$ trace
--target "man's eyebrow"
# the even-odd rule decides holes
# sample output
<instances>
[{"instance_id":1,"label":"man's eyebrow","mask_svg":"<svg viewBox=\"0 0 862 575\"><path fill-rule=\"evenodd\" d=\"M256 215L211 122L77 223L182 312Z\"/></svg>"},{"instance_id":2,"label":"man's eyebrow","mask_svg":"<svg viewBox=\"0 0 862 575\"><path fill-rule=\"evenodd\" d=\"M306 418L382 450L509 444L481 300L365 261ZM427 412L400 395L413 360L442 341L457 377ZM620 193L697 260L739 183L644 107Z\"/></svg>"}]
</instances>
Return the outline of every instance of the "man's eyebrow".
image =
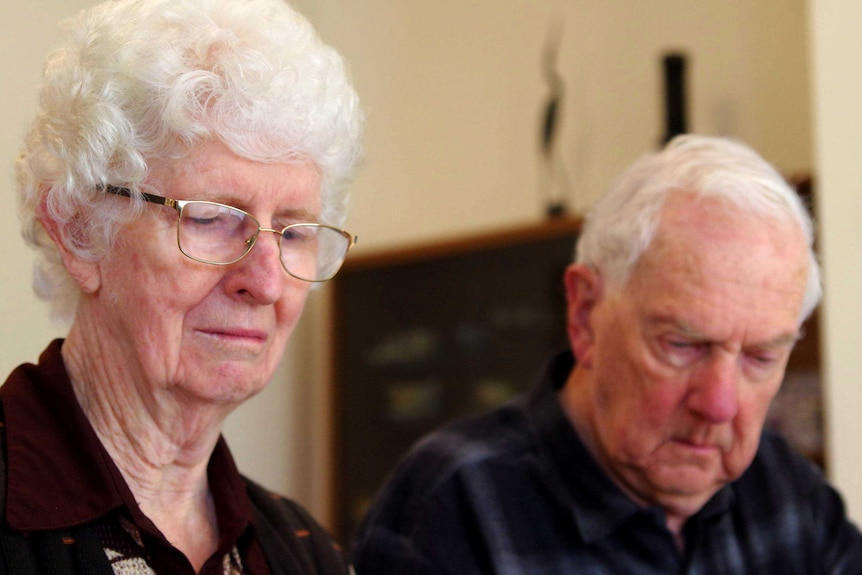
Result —
<instances>
[{"instance_id":1,"label":"man's eyebrow","mask_svg":"<svg viewBox=\"0 0 862 575\"><path fill-rule=\"evenodd\" d=\"M695 339L705 340L709 339L682 319L671 314L656 314L647 318L647 324L653 327L671 327L679 331L685 336Z\"/></svg>"},{"instance_id":2,"label":"man's eyebrow","mask_svg":"<svg viewBox=\"0 0 862 575\"><path fill-rule=\"evenodd\" d=\"M661 315L656 315L648 320L651 325L656 326L672 326L679 330L683 335L694 340L706 342L712 340L710 338L681 319L669 316ZM783 333L772 339L761 342L755 342L745 347L774 348L794 345L805 336L805 332L804 327L791 332Z\"/></svg>"},{"instance_id":3,"label":"man's eyebrow","mask_svg":"<svg viewBox=\"0 0 862 575\"><path fill-rule=\"evenodd\" d=\"M789 345L794 345L805 336L804 330L799 329L794 332L781 335L769 341L759 344L755 344L755 346L767 348L781 347Z\"/></svg>"}]
</instances>

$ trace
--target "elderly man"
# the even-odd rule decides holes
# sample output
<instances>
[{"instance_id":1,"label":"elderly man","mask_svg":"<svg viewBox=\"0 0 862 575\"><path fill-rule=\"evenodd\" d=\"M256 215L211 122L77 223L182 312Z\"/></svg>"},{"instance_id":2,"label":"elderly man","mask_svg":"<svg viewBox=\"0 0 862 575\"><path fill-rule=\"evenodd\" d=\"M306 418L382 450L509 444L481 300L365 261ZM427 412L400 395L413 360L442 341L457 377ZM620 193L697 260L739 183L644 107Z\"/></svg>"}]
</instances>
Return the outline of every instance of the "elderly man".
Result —
<instances>
[{"instance_id":1,"label":"elderly man","mask_svg":"<svg viewBox=\"0 0 862 575\"><path fill-rule=\"evenodd\" d=\"M846 517L840 497L814 467L763 426L769 405L780 387L787 361L802 325L821 297L810 217L798 197L773 168L745 145L722 139L684 135L629 168L589 215L578 245L577 261L565 271L570 350L553 359L531 393L492 413L451 425L423 441L403 462L367 517L356 544L355 562L359 575L428 574L729 574L862 573L862 536Z\"/></svg>"}]
</instances>

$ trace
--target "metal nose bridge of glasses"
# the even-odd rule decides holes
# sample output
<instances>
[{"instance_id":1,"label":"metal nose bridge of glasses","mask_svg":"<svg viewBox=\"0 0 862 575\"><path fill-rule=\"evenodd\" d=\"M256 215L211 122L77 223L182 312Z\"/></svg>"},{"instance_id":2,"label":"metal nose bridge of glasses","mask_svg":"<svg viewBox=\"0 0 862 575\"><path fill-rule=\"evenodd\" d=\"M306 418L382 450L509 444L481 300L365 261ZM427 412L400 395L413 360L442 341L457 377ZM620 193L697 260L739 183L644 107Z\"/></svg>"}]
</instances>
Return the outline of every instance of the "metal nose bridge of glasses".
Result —
<instances>
[{"instance_id":1,"label":"metal nose bridge of glasses","mask_svg":"<svg viewBox=\"0 0 862 575\"><path fill-rule=\"evenodd\" d=\"M214 202L186 200L181 200L140 192L142 199L147 202L165 206L176 210L179 218L183 217L183 207L188 205L205 204L218 206L238 212L251 219L256 227L256 233L244 240L245 248L240 255L224 259L219 259L196 257L184 249L179 239L179 227L178 231L178 247L183 254L193 260L215 265L228 265L244 258L250 251L256 242L258 236L261 231L272 232L283 238L286 231L293 229L313 228L327 238L337 238L335 242L330 241L318 255L324 261L318 261L314 276L302 274L290 268L284 258L281 240L279 246L282 266L287 273L301 280L311 282L323 282L332 278L340 268L348 252L356 243L358 238L346 231L329 225L316 223L303 223L291 224L280 230L261 227L255 217L240 209ZM101 188L107 193L130 198L134 194L129 188L106 185Z\"/></svg>"}]
</instances>

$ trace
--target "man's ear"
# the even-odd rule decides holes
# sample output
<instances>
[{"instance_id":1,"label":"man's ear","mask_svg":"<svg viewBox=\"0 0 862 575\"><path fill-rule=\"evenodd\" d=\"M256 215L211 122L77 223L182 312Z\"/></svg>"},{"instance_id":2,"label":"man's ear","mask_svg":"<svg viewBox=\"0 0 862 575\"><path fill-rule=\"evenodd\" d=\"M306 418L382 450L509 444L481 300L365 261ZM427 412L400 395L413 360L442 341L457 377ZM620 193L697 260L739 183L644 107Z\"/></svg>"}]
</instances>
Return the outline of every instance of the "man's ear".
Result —
<instances>
[{"instance_id":1,"label":"man's ear","mask_svg":"<svg viewBox=\"0 0 862 575\"><path fill-rule=\"evenodd\" d=\"M567 268L564 276L567 301L567 331L571 347L579 366L590 367L595 347L594 318L593 313L602 299L603 293L603 279L595 270L580 264L572 264Z\"/></svg>"},{"instance_id":2,"label":"man's ear","mask_svg":"<svg viewBox=\"0 0 862 575\"><path fill-rule=\"evenodd\" d=\"M95 293L99 288L101 283L100 274L100 268L98 262L83 258L70 247L76 244L80 245L88 240L77 237L81 233L72 231L73 226L68 223L59 223L50 215L45 205L44 195L38 215L39 221L57 247L65 268L85 293Z\"/></svg>"}]
</instances>

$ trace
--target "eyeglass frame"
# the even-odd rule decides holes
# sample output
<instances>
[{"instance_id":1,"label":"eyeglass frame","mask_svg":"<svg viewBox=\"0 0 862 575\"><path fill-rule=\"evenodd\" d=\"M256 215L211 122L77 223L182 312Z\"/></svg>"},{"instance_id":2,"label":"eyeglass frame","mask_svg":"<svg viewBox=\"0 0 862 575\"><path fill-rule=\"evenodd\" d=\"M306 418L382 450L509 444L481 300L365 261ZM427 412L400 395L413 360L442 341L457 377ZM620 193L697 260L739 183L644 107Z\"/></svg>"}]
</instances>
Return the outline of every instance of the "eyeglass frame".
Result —
<instances>
[{"instance_id":1,"label":"eyeglass frame","mask_svg":"<svg viewBox=\"0 0 862 575\"><path fill-rule=\"evenodd\" d=\"M172 208L177 212L177 246L182 254L192 260L211 265L226 266L239 262L249 254L255 245L261 232L272 232L283 238L285 232L294 227L313 227L329 229L338 233L348 240L347 248L342 259L342 263L328 278L311 280L297 276L287 268L282 257L281 238L279 242L279 259L281 266L290 276L302 281L313 283L322 283L330 280L338 273L344 260L352 247L357 243L358 237L340 228L326 224L311 222L299 222L287 225L280 230L262 227L256 217L242 209L222 203L204 200L180 200L143 192L138 192L144 201ZM180 241L180 228L183 207L191 203L215 205L238 211L251 218L258 228L251 241L246 240L247 248L240 256L228 262L216 262L202 259L191 255L184 250ZM109 185L100 186L104 192L124 197L131 198L135 195L131 189L124 187Z\"/></svg>"}]
</instances>

